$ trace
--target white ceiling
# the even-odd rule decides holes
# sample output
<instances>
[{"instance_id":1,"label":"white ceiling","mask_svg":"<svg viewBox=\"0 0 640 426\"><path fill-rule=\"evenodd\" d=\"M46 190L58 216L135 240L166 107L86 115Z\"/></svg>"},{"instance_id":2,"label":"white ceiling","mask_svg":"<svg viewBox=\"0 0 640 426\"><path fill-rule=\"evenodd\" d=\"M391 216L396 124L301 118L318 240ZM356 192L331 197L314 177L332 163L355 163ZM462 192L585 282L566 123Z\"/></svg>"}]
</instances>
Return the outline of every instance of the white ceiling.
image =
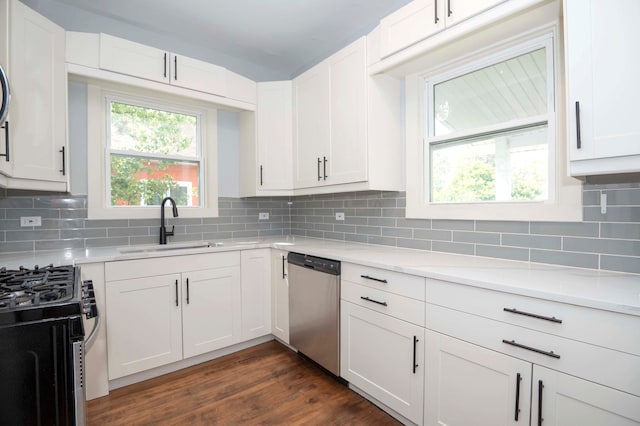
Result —
<instances>
[{"instance_id":1,"label":"white ceiling","mask_svg":"<svg viewBox=\"0 0 640 426\"><path fill-rule=\"evenodd\" d=\"M295 76L375 27L382 17L408 3L409 0L27 0L22 1L70 31L104 32L152 45L171 43L166 49L180 49L179 53L216 63L258 81L288 79Z\"/></svg>"}]
</instances>

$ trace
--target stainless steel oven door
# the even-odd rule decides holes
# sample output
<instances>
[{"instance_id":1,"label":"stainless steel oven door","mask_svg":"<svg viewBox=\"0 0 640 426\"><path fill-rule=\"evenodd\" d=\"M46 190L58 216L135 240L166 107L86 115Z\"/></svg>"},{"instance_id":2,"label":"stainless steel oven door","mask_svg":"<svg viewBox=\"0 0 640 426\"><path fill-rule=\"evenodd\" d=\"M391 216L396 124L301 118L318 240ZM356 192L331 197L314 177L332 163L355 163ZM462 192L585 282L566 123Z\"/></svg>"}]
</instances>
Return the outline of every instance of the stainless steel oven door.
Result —
<instances>
[{"instance_id":1,"label":"stainless steel oven door","mask_svg":"<svg viewBox=\"0 0 640 426\"><path fill-rule=\"evenodd\" d=\"M85 379L84 367L85 363L84 358L85 345L83 340L72 343L73 351L73 389L75 401L75 426L86 426L86 402Z\"/></svg>"}]
</instances>

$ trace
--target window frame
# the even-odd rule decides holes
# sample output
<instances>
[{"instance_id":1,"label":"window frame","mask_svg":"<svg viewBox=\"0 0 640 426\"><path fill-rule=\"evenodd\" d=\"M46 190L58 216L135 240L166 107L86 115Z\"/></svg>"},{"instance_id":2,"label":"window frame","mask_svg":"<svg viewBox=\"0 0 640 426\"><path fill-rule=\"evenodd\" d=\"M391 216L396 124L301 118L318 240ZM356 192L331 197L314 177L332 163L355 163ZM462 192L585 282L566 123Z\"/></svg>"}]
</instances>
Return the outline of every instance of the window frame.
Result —
<instances>
[{"instance_id":1,"label":"window frame","mask_svg":"<svg viewBox=\"0 0 640 426\"><path fill-rule=\"evenodd\" d=\"M199 116L200 124L198 131L200 142L196 150L200 153L199 192L200 206L179 206L179 217L187 218L218 217L217 141L217 110L212 104L129 86L123 86L115 83L91 81L87 86L87 123L88 145L87 154L88 164L97 166L88 168L88 199L87 203L89 219L139 219L160 218L159 206L112 206L110 196L110 157L112 153L133 156L140 156L129 151L111 150L109 142L111 100L134 105ZM153 154L149 156L143 153L144 157L163 158L194 161L194 157L184 156L166 156Z\"/></svg>"},{"instance_id":2,"label":"window frame","mask_svg":"<svg viewBox=\"0 0 640 426\"><path fill-rule=\"evenodd\" d=\"M564 132L564 70L561 53L562 47L558 21L531 31L500 41L475 52L457 56L438 66L405 77L407 164L407 217L441 219L531 221L582 221L581 182L567 176L566 136ZM520 200L456 203L430 202L430 145L448 140L460 139L464 136L480 134L475 131L462 131L452 134L431 137L427 132L434 128L433 118L429 114L426 96L433 96L433 85L537 49L545 46L553 61L547 61L548 82L548 111L547 115L549 163L548 199L544 201L524 201ZM518 124L523 126L545 117L539 116L529 121L525 120ZM488 126L482 131L495 130L501 126ZM459 52L465 49L450 48ZM429 91L428 82L432 84Z\"/></svg>"},{"instance_id":3,"label":"window frame","mask_svg":"<svg viewBox=\"0 0 640 426\"><path fill-rule=\"evenodd\" d=\"M157 207L152 205L129 206L111 205L111 173L108 172L111 167L110 163L112 154L129 157L148 158L158 160L181 160L198 163L199 170L198 175L200 189L206 189L202 193L206 195L206 190L207 184L204 180L204 168L202 126L203 126L202 111L182 108L177 108L173 105L168 105L164 102L160 103L149 102L148 100L141 100L134 97L113 96L111 93L104 96L105 102L105 128L106 132L105 139L106 153L104 158L106 175L105 176L105 205L118 209L120 208L127 209L134 207L144 207L148 208ZM171 155L147 153L140 151L119 150L111 148L111 104L114 102L139 107L154 109L179 114L194 116L196 117L196 156ZM206 205L206 197L199 197L200 205ZM179 206L181 208L192 207L194 206Z\"/></svg>"},{"instance_id":4,"label":"window frame","mask_svg":"<svg viewBox=\"0 0 640 426\"><path fill-rule=\"evenodd\" d=\"M509 203L540 202L536 201L511 200L507 201L471 201L466 203L454 202L440 202L436 203L431 201L431 157L431 146L451 142L467 140L471 141L477 137L495 135L515 130L530 128L543 124L547 124L548 170L548 180L547 184L548 200L555 200L555 192L556 170L551 165L555 164L555 154L557 147L555 135L556 131L555 90L556 85L554 72L555 62L554 57L553 34L549 33L483 57L433 76L428 73L420 75L424 89L421 100L425 113L426 122L423 130L425 174L425 201L430 204L469 204L474 205L480 203ZM474 129L470 129L439 136L435 136L435 87L439 84L535 51L541 49L545 49L547 79L547 113L523 119L518 119L503 123L490 125Z\"/></svg>"}]
</instances>

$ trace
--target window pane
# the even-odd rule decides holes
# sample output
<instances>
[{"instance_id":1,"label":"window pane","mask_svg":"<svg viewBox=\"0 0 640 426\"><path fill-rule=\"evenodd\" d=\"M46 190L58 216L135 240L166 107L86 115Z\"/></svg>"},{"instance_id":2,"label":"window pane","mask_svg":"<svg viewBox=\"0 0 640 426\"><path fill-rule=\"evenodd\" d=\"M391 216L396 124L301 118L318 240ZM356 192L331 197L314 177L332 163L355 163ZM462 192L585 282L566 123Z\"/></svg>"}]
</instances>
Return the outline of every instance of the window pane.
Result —
<instances>
[{"instance_id":1,"label":"window pane","mask_svg":"<svg viewBox=\"0 0 640 426\"><path fill-rule=\"evenodd\" d=\"M548 158L547 125L530 128L467 140L431 145L430 150L431 169L430 190L430 202L454 203L461 202L505 201L533 201L546 200L548 196Z\"/></svg>"},{"instance_id":2,"label":"window pane","mask_svg":"<svg viewBox=\"0 0 640 426\"><path fill-rule=\"evenodd\" d=\"M167 160L161 160L120 155L111 155L111 206L132 206L159 205L162 199L167 196L172 196L179 206L199 206L199 162L194 162Z\"/></svg>"},{"instance_id":3,"label":"window pane","mask_svg":"<svg viewBox=\"0 0 640 426\"><path fill-rule=\"evenodd\" d=\"M430 133L435 137L459 131L474 129L547 113L547 89L546 56L545 49L544 48L511 59L434 85L434 128Z\"/></svg>"},{"instance_id":4,"label":"window pane","mask_svg":"<svg viewBox=\"0 0 640 426\"><path fill-rule=\"evenodd\" d=\"M152 154L191 156L197 156L197 120L196 116L115 102L111 102L111 139L110 143L111 149L127 151L135 151Z\"/></svg>"}]
</instances>

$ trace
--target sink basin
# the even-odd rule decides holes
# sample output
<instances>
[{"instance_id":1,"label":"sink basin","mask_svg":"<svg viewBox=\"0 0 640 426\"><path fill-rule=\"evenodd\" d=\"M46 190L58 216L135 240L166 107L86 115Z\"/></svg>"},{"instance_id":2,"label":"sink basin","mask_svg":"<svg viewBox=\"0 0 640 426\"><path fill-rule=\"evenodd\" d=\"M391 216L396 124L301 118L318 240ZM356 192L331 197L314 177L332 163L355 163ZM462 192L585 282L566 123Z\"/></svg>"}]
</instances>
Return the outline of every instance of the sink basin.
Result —
<instances>
[{"instance_id":1,"label":"sink basin","mask_svg":"<svg viewBox=\"0 0 640 426\"><path fill-rule=\"evenodd\" d=\"M164 245L143 246L137 247L124 247L118 248L118 251L123 254L141 253L145 253L164 252L189 249L204 248L213 246L217 247L219 243L211 244L205 241L206 242L186 243L180 243Z\"/></svg>"}]
</instances>

